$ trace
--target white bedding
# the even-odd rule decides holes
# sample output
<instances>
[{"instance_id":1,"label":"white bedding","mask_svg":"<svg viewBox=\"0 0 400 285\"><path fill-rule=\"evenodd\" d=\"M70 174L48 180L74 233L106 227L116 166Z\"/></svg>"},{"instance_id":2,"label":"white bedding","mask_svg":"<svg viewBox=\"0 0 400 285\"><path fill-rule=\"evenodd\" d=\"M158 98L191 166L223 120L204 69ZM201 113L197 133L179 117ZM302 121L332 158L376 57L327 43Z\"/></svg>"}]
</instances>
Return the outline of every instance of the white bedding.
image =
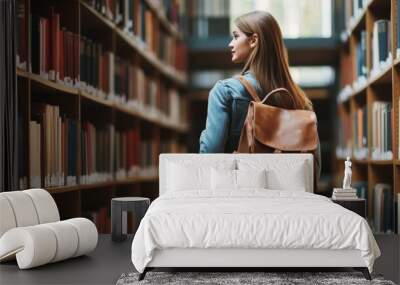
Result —
<instances>
[{"instance_id":1,"label":"white bedding","mask_svg":"<svg viewBox=\"0 0 400 285\"><path fill-rule=\"evenodd\" d=\"M209 193L193 191L173 192L162 195L153 202L141 222L132 244L132 261L136 269L141 273L152 258L154 249L177 248L258 248L345 249L358 249L371 273L374 261L381 254L366 220L354 213L332 202L328 198L310 193L304 192L257 189L248 189L237 191L220 191L216 193Z\"/></svg>"}]
</instances>

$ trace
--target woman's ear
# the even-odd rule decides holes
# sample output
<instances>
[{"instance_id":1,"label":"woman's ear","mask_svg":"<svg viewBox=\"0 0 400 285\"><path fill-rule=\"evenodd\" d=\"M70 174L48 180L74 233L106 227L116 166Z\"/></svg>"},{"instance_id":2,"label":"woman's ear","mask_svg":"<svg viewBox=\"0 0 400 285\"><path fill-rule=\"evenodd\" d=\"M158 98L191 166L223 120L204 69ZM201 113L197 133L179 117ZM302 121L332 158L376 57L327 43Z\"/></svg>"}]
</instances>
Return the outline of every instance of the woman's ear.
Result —
<instances>
[{"instance_id":1,"label":"woman's ear","mask_svg":"<svg viewBox=\"0 0 400 285\"><path fill-rule=\"evenodd\" d=\"M255 33L253 33L250 38L250 46L251 48L255 48L258 44L258 39L259 39L257 34Z\"/></svg>"}]
</instances>

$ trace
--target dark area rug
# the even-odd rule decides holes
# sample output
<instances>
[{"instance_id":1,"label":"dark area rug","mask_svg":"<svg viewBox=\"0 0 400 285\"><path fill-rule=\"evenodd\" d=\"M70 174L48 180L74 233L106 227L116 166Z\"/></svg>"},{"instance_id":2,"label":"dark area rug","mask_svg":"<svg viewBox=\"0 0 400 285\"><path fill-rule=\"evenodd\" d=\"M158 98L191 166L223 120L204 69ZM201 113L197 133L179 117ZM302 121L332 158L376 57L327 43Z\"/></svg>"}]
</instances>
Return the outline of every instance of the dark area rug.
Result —
<instances>
[{"instance_id":1,"label":"dark area rug","mask_svg":"<svg viewBox=\"0 0 400 285\"><path fill-rule=\"evenodd\" d=\"M219 284L223 285L242 284L325 284L331 285L336 284L340 285L351 284L385 284L396 285L392 281L384 280L382 276L372 274L373 281L366 280L361 272L157 272L151 271L146 274L145 280L138 281L139 273L130 273L122 274L116 285L151 284L157 284L161 285L166 284L176 285L191 284Z\"/></svg>"}]
</instances>

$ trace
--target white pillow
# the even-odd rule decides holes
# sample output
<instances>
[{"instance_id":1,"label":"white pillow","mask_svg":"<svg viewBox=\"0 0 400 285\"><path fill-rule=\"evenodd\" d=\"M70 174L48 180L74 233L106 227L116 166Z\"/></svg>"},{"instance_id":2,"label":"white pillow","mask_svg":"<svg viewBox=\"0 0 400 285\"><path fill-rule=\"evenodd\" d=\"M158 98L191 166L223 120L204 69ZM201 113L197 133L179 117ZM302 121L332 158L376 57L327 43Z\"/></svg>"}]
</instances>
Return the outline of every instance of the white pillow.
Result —
<instances>
[{"instance_id":1,"label":"white pillow","mask_svg":"<svg viewBox=\"0 0 400 285\"><path fill-rule=\"evenodd\" d=\"M238 168L241 170L257 170L262 168L266 169L266 189L277 190L302 191L306 191L308 183L307 168L307 162L304 160L292 162L276 160L272 163L263 162L259 161L243 160L238 160Z\"/></svg>"},{"instance_id":2,"label":"white pillow","mask_svg":"<svg viewBox=\"0 0 400 285\"><path fill-rule=\"evenodd\" d=\"M219 190L223 189L228 190L236 190L236 170L226 169L228 170L221 169L217 169L213 167L211 169L211 189L214 190Z\"/></svg>"},{"instance_id":3,"label":"white pillow","mask_svg":"<svg viewBox=\"0 0 400 285\"><path fill-rule=\"evenodd\" d=\"M267 171L264 169L260 170L236 170L237 180L237 188L267 188Z\"/></svg>"},{"instance_id":4,"label":"white pillow","mask_svg":"<svg viewBox=\"0 0 400 285\"><path fill-rule=\"evenodd\" d=\"M179 162L177 163L170 161L167 165L168 169L167 170L168 175L167 180L167 191L174 191L197 190L211 190L211 168L222 169L235 169L235 161L220 161L214 162L212 166L208 165L203 166L193 163L183 163Z\"/></svg>"},{"instance_id":5,"label":"white pillow","mask_svg":"<svg viewBox=\"0 0 400 285\"><path fill-rule=\"evenodd\" d=\"M239 190L242 188L266 188L266 169L260 170L228 170L211 168L211 180L212 184L211 186L212 190Z\"/></svg>"},{"instance_id":6,"label":"white pillow","mask_svg":"<svg viewBox=\"0 0 400 285\"><path fill-rule=\"evenodd\" d=\"M287 171L282 172L274 169L267 171L267 188L273 190L282 190L297 191L301 191L306 192L305 184L306 186L306 177L304 168L300 166L297 166L287 172Z\"/></svg>"}]
</instances>

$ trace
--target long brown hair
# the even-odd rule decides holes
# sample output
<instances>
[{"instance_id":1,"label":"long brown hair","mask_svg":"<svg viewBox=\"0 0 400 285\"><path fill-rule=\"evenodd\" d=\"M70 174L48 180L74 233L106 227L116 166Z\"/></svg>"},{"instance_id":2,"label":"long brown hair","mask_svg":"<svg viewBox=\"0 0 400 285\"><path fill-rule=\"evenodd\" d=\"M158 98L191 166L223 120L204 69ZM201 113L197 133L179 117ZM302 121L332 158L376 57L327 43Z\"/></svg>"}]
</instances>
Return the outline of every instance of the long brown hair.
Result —
<instances>
[{"instance_id":1,"label":"long brown hair","mask_svg":"<svg viewBox=\"0 0 400 285\"><path fill-rule=\"evenodd\" d=\"M282 34L279 26L276 20L270 13L263 11L254 11L243 15L235 19L236 26L247 36L258 35L258 44L251 52L242 71L242 75L245 71L249 70L254 74L264 92L268 93L274 89L282 87L286 88L293 98L288 98L289 95L281 93L278 98L274 98L276 105L281 105L296 109L307 109L312 110L312 103L301 88L295 83L291 76L289 69L288 58L284 44Z\"/></svg>"}]
</instances>

